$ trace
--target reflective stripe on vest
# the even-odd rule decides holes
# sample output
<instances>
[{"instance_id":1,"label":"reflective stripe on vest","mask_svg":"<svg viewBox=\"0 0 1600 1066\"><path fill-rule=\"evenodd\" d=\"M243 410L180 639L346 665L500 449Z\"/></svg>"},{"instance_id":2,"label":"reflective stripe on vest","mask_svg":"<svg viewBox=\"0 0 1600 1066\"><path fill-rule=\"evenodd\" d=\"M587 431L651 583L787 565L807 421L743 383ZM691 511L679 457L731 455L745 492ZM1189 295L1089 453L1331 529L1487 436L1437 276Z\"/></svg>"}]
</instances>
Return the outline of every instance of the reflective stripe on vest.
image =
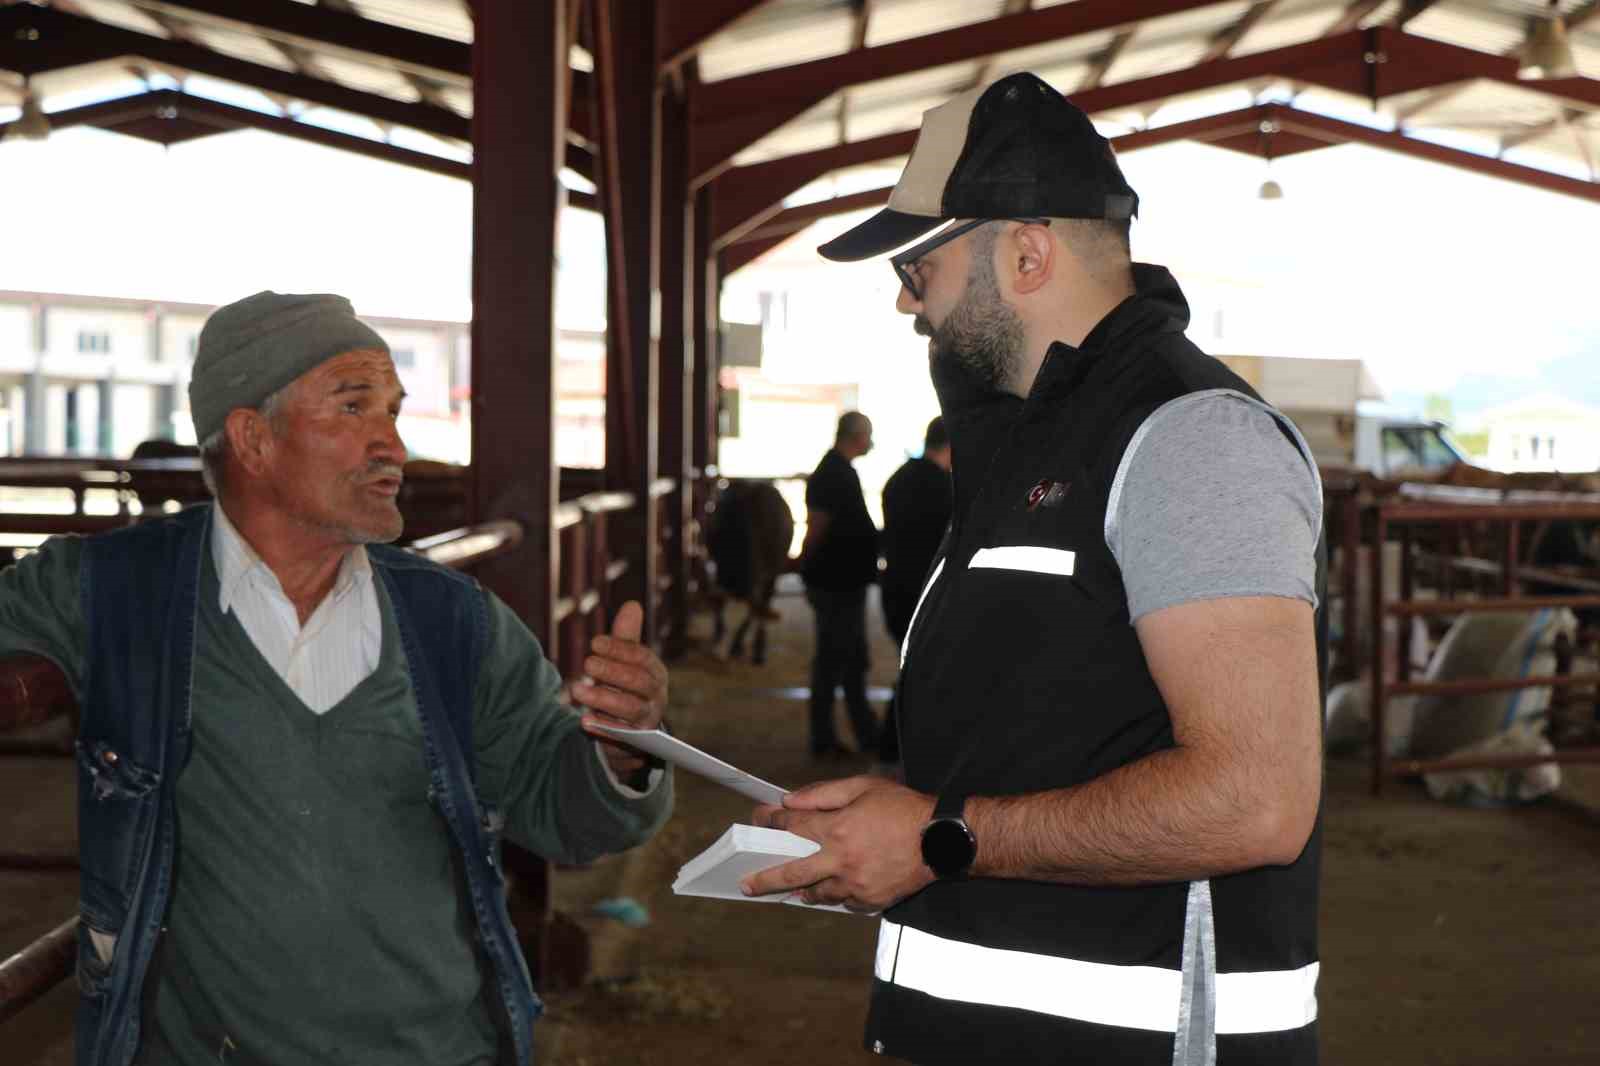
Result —
<instances>
[{"instance_id":1,"label":"reflective stripe on vest","mask_svg":"<svg viewBox=\"0 0 1600 1066\"><path fill-rule=\"evenodd\" d=\"M1158 967L1113 965L990 947L948 939L883 920L874 964L877 979L942 999L1025 1010L1098 1024L1169 1033L1177 1029L1182 993L1182 971ZM1292 970L1216 974L1215 1033L1236 1034L1292 1030L1310 1024L1318 1017L1315 990L1319 963Z\"/></svg>"},{"instance_id":2,"label":"reflective stripe on vest","mask_svg":"<svg viewBox=\"0 0 1600 1066\"><path fill-rule=\"evenodd\" d=\"M944 567L945 560L941 558L930 575L919 597L907 626L906 635L902 643L900 658L900 664L903 668L909 646L910 635L914 627L917 616L929 592L938 579Z\"/></svg>"},{"instance_id":3,"label":"reflective stripe on vest","mask_svg":"<svg viewBox=\"0 0 1600 1066\"><path fill-rule=\"evenodd\" d=\"M988 547L977 551L969 563L969 569L1005 569L1072 577L1075 569L1075 552L1066 550L1039 546L1019 546Z\"/></svg>"}]
</instances>

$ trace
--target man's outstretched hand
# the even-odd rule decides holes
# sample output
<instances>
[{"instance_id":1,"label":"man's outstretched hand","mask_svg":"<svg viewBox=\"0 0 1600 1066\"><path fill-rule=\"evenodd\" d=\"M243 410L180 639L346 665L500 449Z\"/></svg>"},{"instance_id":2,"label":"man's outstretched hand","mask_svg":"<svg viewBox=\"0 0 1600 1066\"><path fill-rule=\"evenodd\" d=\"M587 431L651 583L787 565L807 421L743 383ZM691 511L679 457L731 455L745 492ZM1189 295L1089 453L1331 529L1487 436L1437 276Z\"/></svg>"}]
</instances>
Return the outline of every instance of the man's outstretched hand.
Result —
<instances>
[{"instance_id":1,"label":"man's outstretched hand","mask_svg":"<svg viewBox=\"0 0 1600 1066\"><path fill-rule=\"evenodd\" d=\"M571 700L585 709L582 727L601 743L602 751L613 771L624 780L645 767L647 757L594 728L601 724L648 731L660 725L668 700L668 671L658 656L640 641L644 614L640 604L632 600L621 606L614 620L611 634L594 637L584 664L585 676L570 685Z\"/></svg>"},{"instance_id":2,"label":"man's outstretched hand","mask_svg":"<svg viewBox=\"0 0 1600 1066\"><path fill-rule=\"evenodd\" d=\"M758 806L752 818L756 825L786 830L822 844L820 852L746 877L741 887L750 895L798 891L806 903L842 904L854 910L877 912L920 890L935 878L921 858L921 831L933 812L934 799L881 777L861 776L818 783L786 795L782 806Z\"/></svg>"}]
</instances>

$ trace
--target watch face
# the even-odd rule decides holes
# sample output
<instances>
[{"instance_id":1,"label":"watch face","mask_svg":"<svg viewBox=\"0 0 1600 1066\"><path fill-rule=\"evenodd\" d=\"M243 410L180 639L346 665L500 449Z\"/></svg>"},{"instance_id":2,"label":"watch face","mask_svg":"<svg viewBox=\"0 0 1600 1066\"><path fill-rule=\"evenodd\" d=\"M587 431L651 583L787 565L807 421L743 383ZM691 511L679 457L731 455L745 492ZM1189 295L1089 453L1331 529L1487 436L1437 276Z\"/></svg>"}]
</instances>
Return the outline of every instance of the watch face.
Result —
<instances>
[{"instance_id":1,"label":"watch face","mask_svg":"<svg viewBox=\"0 0 1600 1066\"><path fill-rule=\"evenodd\" d=\"M938 877L954 877L965 873L971 866L976 854L976 841L964 821L956 818L939 818L929 823L923 831L921 844L923 860Z\"/></svg>"}]
</instances>

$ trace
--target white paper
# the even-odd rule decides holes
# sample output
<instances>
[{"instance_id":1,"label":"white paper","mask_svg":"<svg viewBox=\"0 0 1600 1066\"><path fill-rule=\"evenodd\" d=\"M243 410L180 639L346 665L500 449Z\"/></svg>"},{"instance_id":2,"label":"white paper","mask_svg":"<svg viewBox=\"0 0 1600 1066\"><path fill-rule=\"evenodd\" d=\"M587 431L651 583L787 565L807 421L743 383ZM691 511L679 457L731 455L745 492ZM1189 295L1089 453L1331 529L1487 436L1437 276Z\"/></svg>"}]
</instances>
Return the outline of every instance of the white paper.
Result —
<instances>
[{"instance_id":1,"label":"white paper","mask_svg":"<svg viewBox=\"0 0 1600 1066\"><path fill-rule=\"evenodd\" d=\"M597 728L639 750L659 757L670 763L707 778L759 803L779 806L787 791L735 767L658 729L646 731L601 724Z\"/></svg>"},{"instance_id":2,"label":"white paper","mask_svg":"<svg viewBox=\"0 0 1600 1066\"><path fill-rule=\"evenodd\" d=\"M781 902L816 910L855 913L840 905L805 903L797 893L745 896L740 889L740 881L750 875L815 853L821 847L816 842L786 831L734 823L715 843L682 867L673 887L674 894L750 902Z\"/></svg>"}]
</instances>

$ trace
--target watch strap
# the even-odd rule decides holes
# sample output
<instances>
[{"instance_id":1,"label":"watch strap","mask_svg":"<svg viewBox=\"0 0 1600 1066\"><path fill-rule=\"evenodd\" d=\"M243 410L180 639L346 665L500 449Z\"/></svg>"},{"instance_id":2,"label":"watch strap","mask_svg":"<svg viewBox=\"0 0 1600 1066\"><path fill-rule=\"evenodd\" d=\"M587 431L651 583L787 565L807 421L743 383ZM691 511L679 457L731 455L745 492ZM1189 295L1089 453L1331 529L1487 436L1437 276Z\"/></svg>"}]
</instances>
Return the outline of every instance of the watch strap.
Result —
<instances>
[{"instance_id":1,"label":"watch strap","mask_svg":"<svg viewBox=\"0 0 1600 1066\"><path fill-rule=\"evenodd\" d=\"M955 819L964 821L963 813L967 796L964 792L956 791L944 791L937 796L932 815L932 820L946 819Z\"/></svg>"}]
</instances>

